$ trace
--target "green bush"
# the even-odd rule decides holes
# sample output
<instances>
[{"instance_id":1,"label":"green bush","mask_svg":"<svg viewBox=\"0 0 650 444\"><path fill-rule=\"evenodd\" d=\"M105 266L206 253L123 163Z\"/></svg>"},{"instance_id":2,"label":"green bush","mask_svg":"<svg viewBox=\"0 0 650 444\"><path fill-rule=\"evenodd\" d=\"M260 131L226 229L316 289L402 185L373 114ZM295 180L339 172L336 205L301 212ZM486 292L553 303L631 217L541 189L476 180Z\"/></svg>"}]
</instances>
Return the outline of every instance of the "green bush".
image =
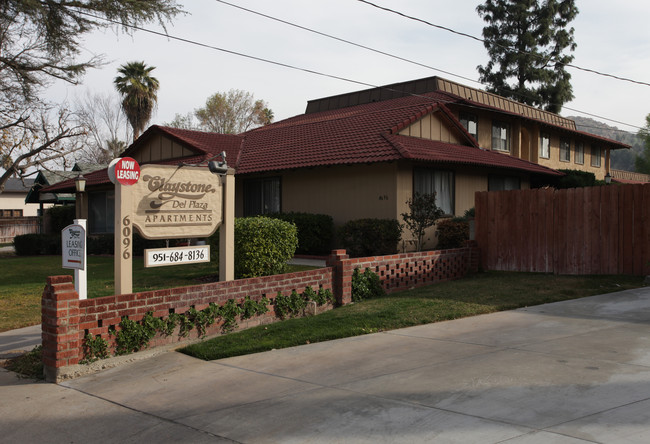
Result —
<instances>
[{"instance_id":1,"label":"green bush","mask_svg":"<svg viewBox=\"0 0 650 444\"><path fill-rule=\"evenodd\" d=\"M76 214L75 205L66 205L62 206L54 206L45 210L49 216L50 220L50 229L52 233L60 233L67 225L73 224Z\"/></svg>"},{"instance_id":2,"label":"green bush","mask_svg":"<svg viewBox=\"0 0 650 444\"><path fill-rule=\"evenodd\" d=\"M279 274L285 271L287 262L294 256L298 242L296 225L281 220L263 217L236 218L235 225L235 278L255 277Z\"/></svg>"},{"instance_id":3,"label":"green bush","mask_svg":"<svg viewBox=\"0 0 650 444\"><path fill-rule=\"evenodd\" d=\"M469 222L462 219L446 219L437 223L438 239L438 243L436 247L437 250L446 249L460 248L465 246L465 242L469 239Z\"/></svg>"},{"instance_id":4,"label":"green bush","mask_svg":"<svg viewBox=\"0 0 650 444\"><path fill-rule=\"evenodd\" d=\"M357 302L374 297L377 297L385 295L385 291L378 276L367 267L363 273L360 272L359 268L356 268L353 273L351 287L351 295L352 301Z\"/></svg>"},{"instance_id":5,"label":"green bush","mask_svg":"<svg viewBox=\"0 0 650 444\"><path fill-rule=\"evenodd\" d=\"M393 254L398 251L398 245L401 238L401 232L402 228L398 221L394 219L372 219L368 218L349 221L340 228L338 233L340 243L351 257L362 257Z\"/></svg>"},{"instance_id":6,"label":"green bush","mask_svg":"<svg viewBox=\"0 0 650 444\"><path fill-rule=\"evenodd\" d=\"M589 187L597 185L597 182L594 173L577 170L562 169L557 171L565 173L565 176L559 178L556 185L557 189L577 188L584 187Z\"/></svg>"},{"instance_id":7,"label":"green bush","mask_svg":"<svg viewBox=\"0 0 650 444\"><path fill-rule=\"evenodd\" d=\"M60 234L54 234L50 235L42 234L28 234L15 236L13 242L16 254L20 256L45 255L61 255L61 238Z\"/></svg>"},{"instance_id":8,"label":"green bush","mask_svg":"<svg viewBox=\"0 0 650 444\"><path fill-rule=\"evenodd\" d=\"M298 231L298 247L295 253L310 255L319 255L328 254L331 250L334 230L333 219L331 216L323 214L316 214L296 212L290 212L288 213L276 213L265 215L269 217L282 220L295 224Z\"/></svg>"}]
</instances>

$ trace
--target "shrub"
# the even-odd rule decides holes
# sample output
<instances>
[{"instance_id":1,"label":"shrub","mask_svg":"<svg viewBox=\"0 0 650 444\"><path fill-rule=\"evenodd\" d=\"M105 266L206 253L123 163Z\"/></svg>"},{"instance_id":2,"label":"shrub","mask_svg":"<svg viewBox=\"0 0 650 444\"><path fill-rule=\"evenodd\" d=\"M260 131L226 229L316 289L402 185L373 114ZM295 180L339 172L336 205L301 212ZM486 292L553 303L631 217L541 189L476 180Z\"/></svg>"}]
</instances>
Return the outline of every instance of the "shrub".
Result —
<instances>
[{"instance_id":1,"label":"shrub","mask_svg":"<svg viewBox=\"0 0 650 444\"><path fill-rule=\"evenodd\" d=\"M15 236L13 242L16 254L20 256L45 255L61 255L61 238L60 234L53 234L49 235L43 234L28 234Z\"/></svg>"},{"instance_id":2,"label":"shrub","mask_svg":"<svg viewBox=\"0 0 650 444\"><path fill-rule=\"evenodd\" d=\"M304 254L317 255L328 254L331 250L331 246L334 230L333 219L330 215L293 212L287 213L277 213L266 215L268 217L274 218L290 222L296 225L298 232L298 247L295 253Z\"/></svg>"},{"instance_id":3,"label":"shrub","mask_svg":"<svg viewBox=\"0 0 650 444\"><path fill-rule=\"evenodd\" d=\"M287 261L293 257L298 244L297 229L292 223L266 217L236 218L235 225L235 274L237 278L264 276L283 273L286 268Z\"/></svg>"},{"instance_id":4,"label":"shrub","mask_svg":"<svg viewBox=\"0 0 650 444\"><path fill-rule=\"evenodd\" d=\"M87 241L87 255L114 255L114 234L100 234L98 235L88 236Z\"/></svg>"},{"instance_id":5,"label":"shrub","mask_svg":"<svg viewBox=\"0 0 650 444\"><path fill-rule=\"evenodd\" d=\"M465 246L465 242L469 239L469 222L462 219L448 219L440 221L437 225L438 237L438 243L435 249L445 249L460 248Z\"/></svg>"},{"instance_id":6,"label":"shrub","mask_svg":"<svg viewBox=\"0 0 650 444\"><path fill-rule=\"evenodd\" d=\"M443 216L444 212L435 203L436 197L436 193L422 194L416 192L412 198L407 200L406 204L409 208L409 212L401 214L406 226L415 238L416 244L416 251L421 251L424 243L425 230L435 224L437 220Z\"/></svg>"},{"instance_id":7,"label":"shrub","mask_svg":"<svg viewBox=\"0 0 650 444\"><path fill-rule=\"evenodd\" d=\"M565 173L565 176L559 178L556 187L557 189L561 189L585 187L589 187L597 185L597 182L594 173L577 170L562 169L557 171Z\"/></svg>"},{"instance_id":8,"label":"shrub","mask_svg":"<svg viewBox=\"0 0 650 444\"><path fill-rule=\"evenodd\" d=\"M50 220L50 228L52 233L60 233L67 225L73 224L76 214L75 205L66 205L62 206L54 206L45 210L49 216Z\"/></svg>"},{"instance_id":9,"label":"shrub","mask_svg":"<svg viewBox=\"0 0 650 444\"><path fill-rule=\"evenodd\" d=\"M393 254L397 252L402 228L396 219L359 219L350 221L343 225L339 230L339 238L341 243L351 257L361 257Z\"/></svg>"},{"instance_id":10,"label":"shrub","mask_svg":"<svg viewBox=\"0 0 650 444\"><path fill-rule=\"evenodd\" d=\"M362 274L357 267L353 273L351 287L351 297L353 302L359 302L366 299L385 295L385 291L378 276L367 267Z\"/></svg>"}]
</instances>

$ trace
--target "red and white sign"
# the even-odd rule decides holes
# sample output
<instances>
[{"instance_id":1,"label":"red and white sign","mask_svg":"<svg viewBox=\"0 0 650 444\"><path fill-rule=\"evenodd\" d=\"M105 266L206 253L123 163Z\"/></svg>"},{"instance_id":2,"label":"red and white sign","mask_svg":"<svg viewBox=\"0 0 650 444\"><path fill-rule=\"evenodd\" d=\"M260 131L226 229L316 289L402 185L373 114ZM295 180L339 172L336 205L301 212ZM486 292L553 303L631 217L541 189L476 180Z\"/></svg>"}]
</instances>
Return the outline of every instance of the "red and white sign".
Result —
<instances>
[{"instance_id":1,"label":"red and white sign","mask_svg":"<svg viewBox=\"0 0 650 444\"><path fill-rule=\"evenodd\" d=\"M108 170L108 176L112 183L119 183L122 185L132 185L138 182L140 175L140 167L138 163L135 159L128 157L114 159L110 164Z\"/></svg>"}]
</instances>

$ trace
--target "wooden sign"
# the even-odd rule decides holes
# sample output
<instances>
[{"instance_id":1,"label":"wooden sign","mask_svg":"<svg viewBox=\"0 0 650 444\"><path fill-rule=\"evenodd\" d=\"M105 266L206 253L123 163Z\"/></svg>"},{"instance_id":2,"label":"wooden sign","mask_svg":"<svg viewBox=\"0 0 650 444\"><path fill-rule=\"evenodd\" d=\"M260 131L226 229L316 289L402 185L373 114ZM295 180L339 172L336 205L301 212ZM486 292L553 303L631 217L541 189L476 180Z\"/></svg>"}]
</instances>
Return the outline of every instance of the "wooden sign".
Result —
<instances>
[{"instance_id":1,"label":"wooden sign","mask_svg":"<svg viewBox=\"0 0 650 444\"><path fill-rule=\"evenodd\" d=\"M140 180L131 187L133 195L132 223L145 238L154 239L189 238L207 237L214 233L221 223L222 217L222 189L220 179L206 168L159 165L144 165L141 169Z\"/></svg>"}]
</instances>

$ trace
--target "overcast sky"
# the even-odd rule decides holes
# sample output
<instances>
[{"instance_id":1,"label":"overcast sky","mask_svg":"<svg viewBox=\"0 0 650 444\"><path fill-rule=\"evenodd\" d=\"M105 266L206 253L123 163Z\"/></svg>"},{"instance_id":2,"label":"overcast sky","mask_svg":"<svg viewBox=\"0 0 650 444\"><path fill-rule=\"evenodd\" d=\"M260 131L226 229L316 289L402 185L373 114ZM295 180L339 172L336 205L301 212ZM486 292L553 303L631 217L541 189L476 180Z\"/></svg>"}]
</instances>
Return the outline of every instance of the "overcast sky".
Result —
<instances>
[{"instance_id":1,"label":"overcast sky","mask_svg":"<svg viewBox=\"0 0 650 444\"><path fill-rule=\"evenodd\" d=\"M487 62L486 52L481 42L383 11L356 0L228 0L233 4L436 68L440 71L418 66L299 29L233 7L215 0L180 0L189 14L177 18L167 30L170 35L239 53L375 86L438 75L475 88L479 85L457 76L478 80L476 66ZM271 64L138 31L131 36L108 31L93 33L86 38L84 56L104 53L108 62L103 68L89 71L81 86L52 85L47 94L54 100L72 99L86 91L114 93L112 81L119 65L132 61L142 61L157 68L152 73L160 82L157 111L151 123L170 122L176 113L185 114L203 105L209 95L234 89L249 91L258 99L266 101L275 114L276 121L303 113L308 100L368 88L355 83ZM614 75L650 83L650 2L638 0L576 0L580 12L574 23L576 47L574 65ZM570 69L575 99L564 106L563 115L579 115L578 111L594 114L597 120L634 132L645 123L645 116L650 113L650 86L640 85ZM454 30L480 37L484 23L475 11L479 0L376 0L372 2ZM606 118L632 125L628 126L604 120Z\"/></svg>"}]
</instances>

